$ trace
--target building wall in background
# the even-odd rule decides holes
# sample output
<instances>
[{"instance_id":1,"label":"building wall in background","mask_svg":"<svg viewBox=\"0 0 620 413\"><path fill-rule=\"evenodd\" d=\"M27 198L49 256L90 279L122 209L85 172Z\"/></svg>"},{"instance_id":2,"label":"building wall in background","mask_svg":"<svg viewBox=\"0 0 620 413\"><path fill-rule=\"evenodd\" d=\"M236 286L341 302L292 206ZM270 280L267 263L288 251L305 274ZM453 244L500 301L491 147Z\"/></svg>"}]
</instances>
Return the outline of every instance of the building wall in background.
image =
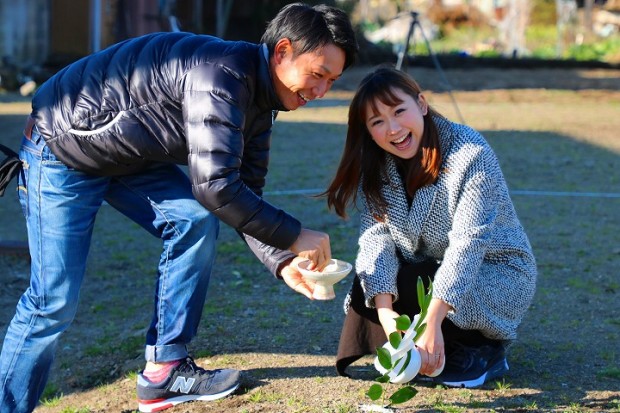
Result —
<instances>
[{"instance_id":1,"label":"building wall in background","mask_svg":"<svg viewBox=\"0 0 620 413\"><path fill-rule=\"evenodd\" d=\"M20 67L45 66L47 70L54 71L77 59L122 40L153 32L171 30L170 19L161 15L160 4L176 4L176 16L182 31L216 35L218 25L217 16L217 5L226 5L231 9L223 38L231 40L242 40L258 42L267 23L283 5L293 1L275 0L224 0L220 2L213 0L0 0L0 56L10 60ZM98 24L92 20L97 10ZM4 65L0 59L0 68Z\"/></svg>"},{"instance_id":2,"label":"building wall in background","mask_svg":"<svg viewBox=\"0 0 620 413\"><path fill-rule=\"evenodd\" d=\"M19 66L37 64L45 60L49 51L49 0L0 0L0 65L15 65Z\"/></svg>"}]
</instances>

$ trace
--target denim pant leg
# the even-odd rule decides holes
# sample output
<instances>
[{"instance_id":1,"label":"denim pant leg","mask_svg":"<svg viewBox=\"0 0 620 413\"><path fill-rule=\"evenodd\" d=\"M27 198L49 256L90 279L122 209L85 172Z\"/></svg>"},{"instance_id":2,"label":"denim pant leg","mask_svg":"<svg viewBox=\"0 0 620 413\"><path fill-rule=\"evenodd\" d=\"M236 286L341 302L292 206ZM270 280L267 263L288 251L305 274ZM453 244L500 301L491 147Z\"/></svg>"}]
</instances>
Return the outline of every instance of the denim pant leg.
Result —
<instances>
[{"instance_id":1,"label":"denim pant leg","mask_svg":"<svg viewBox=\"0 0 620 413\"><path fill-rule=\"evenodd\" d=\"M7 330L0 358L0 413L30 412L34 409L44 389L60 335L71 323L75 315L95 218L107 186L107 179L87 175L68 168L56 159L39 135L33 132L32 140L23 139L20 155L24 167L18 180L20 201L26 219L31 260L31 276L30 285L17 304L16 313Z\"/></svg>"},{"instance_id":2,"label":"denim pant leg","mask_svg":"<svg viewBox=\"0 0 620 413\"><path fill-rule=\"evenodd\" d=\"M145 356L147 361L169 361L184 358L188 354L186 346L196 334L204 305L215 254L216 241L219 230L219 220L194 198L188 177L176 165L157 164L142 173L113 179L105 198L109 204L163 241L163 249L159 262L153 318L147 334Z\"/></svg>"}]
</instances>

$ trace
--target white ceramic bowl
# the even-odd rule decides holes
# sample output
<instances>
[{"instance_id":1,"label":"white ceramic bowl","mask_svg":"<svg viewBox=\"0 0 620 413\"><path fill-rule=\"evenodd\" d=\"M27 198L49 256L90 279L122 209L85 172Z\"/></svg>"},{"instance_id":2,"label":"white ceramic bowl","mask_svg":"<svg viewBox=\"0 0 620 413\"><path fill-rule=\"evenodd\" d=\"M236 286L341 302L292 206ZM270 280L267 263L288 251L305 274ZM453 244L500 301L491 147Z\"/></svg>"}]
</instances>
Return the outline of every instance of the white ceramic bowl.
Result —
<instances>
[{"instance_id":1,"label":"white ceramic bowl","mask_svg":"<svg viewBox=\"0 0 620 413\"><path fill-rule=\"evenodd\" d=\"M313 294L313 298L319 300L329 300L335 298L335 294L333 285L347 276L352 269L352 264L336 259L332 259L322 272L309 270L308 267L311 261L307 260L303 261L298 264L298 269L304 278L315 282L315 286Z\"/></svg>"}]
</instances>

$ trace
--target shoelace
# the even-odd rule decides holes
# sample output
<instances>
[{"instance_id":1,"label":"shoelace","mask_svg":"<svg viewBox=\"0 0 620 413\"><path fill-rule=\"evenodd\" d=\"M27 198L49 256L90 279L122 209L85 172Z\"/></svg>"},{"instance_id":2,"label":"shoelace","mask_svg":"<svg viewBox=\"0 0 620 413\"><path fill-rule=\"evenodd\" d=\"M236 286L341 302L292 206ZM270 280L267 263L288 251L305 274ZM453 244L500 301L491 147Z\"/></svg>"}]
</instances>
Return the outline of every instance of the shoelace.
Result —
<instances>
[{"instance_id":1,"label":"shoelace","mask_svg":"<svg viewBox=\"0 0 620 413\"><path fill-rule=\"evenodd\" d=\"M196 373L200 375L205 374L210 372L207 370L196 365L194 361L191 357L186 357L185 362L180 365L179 364L178 370L182 372L187 372L191 371L192 373Z\"/></svg>"},{"instance_id":2,"label":"shoelace","mask_svg":"<svg viewBox=\"0 0 620 413\"><path fill-rule=\"evenodd\" d=\"M452 343L453 351L449 354L447 358L447 362L452 365L457 366L462 370L465 370L470 367L473 363L475 352L476 354L478 350L463 345L455 342L456 343Z\"/></svg>"}]
</instances>

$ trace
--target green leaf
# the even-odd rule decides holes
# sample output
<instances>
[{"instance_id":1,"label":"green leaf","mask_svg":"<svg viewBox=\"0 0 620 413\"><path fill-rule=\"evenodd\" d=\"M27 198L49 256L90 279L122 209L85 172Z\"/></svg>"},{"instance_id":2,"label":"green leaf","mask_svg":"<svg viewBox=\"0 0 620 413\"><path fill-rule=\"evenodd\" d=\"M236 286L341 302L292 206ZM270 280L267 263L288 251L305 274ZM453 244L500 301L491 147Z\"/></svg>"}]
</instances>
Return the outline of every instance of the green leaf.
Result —
<instances>
[{"instance_id":1,"label":"green leaf","mask_svg":"<svg viewBox=\"0 0 620 413\"><path fill-rule=\"evenodd\" d=\"M392 368L391 356L390 352L386 349L382 347L378 347L377 350L377 355L379 362L381 366L388 370Z\"/></svg>"},{"instance_id":2,"label":"green leaf","mask_svg":"<svg viewBox=\"0 0 620 413\"><path fill-rule=\"evenodd\" d=\"M391 395L389 399L392 404L398 404L403 403L413 398L417 394L417 390L411 386L406 386L401 388ZM375 400L377 399L372 399Z\"/></svg>"},{"instance_id":3,"label":"green leaf","mask_svg":"<svg viewBox=\"0 0 620 413\"><path fill-rule=\"evenodd\" d=\"M397 349L399 346L402 340L402 336L401 336L400 332L396 331L392 333L391 333L389 337L389 341L391 345L394 349Z\"/></svg>"},{"instance_id":4,"label":"green leaf","mask_svg":"<svg viewBox=\"0 0 620 413\"><path fill-rule=\"evenodd\" d=\"M422 280L421 277L418 277L417 282L417 295L418 303L421 308L425 308L423 306L425 302L424 285Z\"/></svg>"},{"instance_id":5,"label":"green leaf","mask_svg":"<svg viewBox=\"0 0 620 413\"><path fill-rule=\"evenodd\" d=\"M398 373L398 375L402 374L405 370L409 364L411 360L411 350L409 351L407 351L407 353L405 361L402 367ZM396 362L395 364L397 364ZM400 359L399 360L400 362Z\"/></svg>"},{"instance_id":6,"label":"green leaf","mask_svg":"<svg viewBox=\"0 0 620 413\"><path fill-rule=\"evenodd\" d=\"M383 389L381 385L377 384L372 384L366 393L366 394L370 399L374 401L379 399L382 395L383 393Z\"/></svg>"},{"instance_id":7,"label":"green leaf","mask_svg":"<svg viewBox=\"0 0 620 413\"><path fill-rule=\"evenodd\" d=\"M426 328L427 324L425 322L417 329L416 330L416 334L413 340L415 343L424 332Z\"/></svg>"},{"instance_id":8,"label":"green leaf","mask_svg":"<svg viewBox=\"0 0 620 413\"><path fill-rule=\"evenodd\" d=\"M427 309L422 309L420 313L419 312L420 318L419 316L416 326L413 328L416 330L421 326L424 321L427 314Z\"/></svg>"},{"instance_id":9,"label":"green leaf","mask_svg":"<svg viewBox=\"0 0 620 413\"><path fill-rule=\"evenodd\" d=\"M425 298L424 308L427 309L430 305L430 303L432 299L432 293L429 293Z\"/></svg>"},{"instance_id":10,"label":"green leaf","mask_svg":"<svg viewBox=\"0 0 620 413\"><path fill-rule=\"evenodd\" d=\"M407 330L411 325L411 320L408 315L405 314L395 318L396 324L396 328L403 331Z\"/></svg>"},{"instance_id":11,"label":"green leaf","mask_svg":"<svg viewBox=\"0 0 620 413\"><path fill-rule=\"evenodd\" d=\"M428 308L432 299L433 285L431 280L429 278L429 284L425 298L425 309L429 309Z\"/></svg>"},{"instance_id":12,"label":"green leaf","mask_svg":"<svg viewBox=\"0 0 620 413\"><path fill-rule=\"evenodd\" d=\"M381 376L376 378L375 381L379 383L388 383L390 379L388 374L387 373Z\"/></svg>"}]
</instances>

